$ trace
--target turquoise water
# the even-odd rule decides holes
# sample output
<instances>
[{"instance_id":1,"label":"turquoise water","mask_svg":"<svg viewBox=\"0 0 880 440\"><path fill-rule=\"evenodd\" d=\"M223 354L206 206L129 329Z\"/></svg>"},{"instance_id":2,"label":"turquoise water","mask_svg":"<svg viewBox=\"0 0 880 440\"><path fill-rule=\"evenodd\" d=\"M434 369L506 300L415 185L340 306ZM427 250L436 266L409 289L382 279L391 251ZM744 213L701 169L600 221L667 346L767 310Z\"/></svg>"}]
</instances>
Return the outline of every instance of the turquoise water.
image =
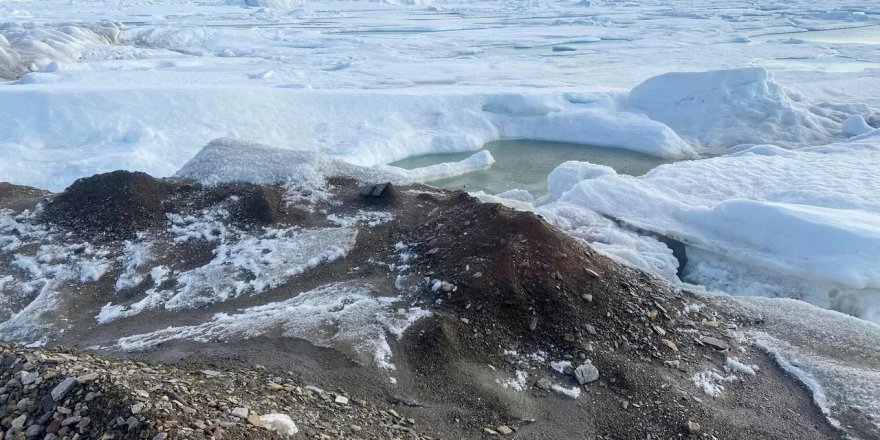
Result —
<instances>
[{"instance_id":1,"label":"turquoise water","mask_svg":"<svg viewBox=\"0 0 880 440\"><path fill-rule=\"evenodd\" d=\"M484 146L493 156L497 162L490 169L430 182L434 186L450 189L459 189L472 192L479 191L495 194L516 188L526 189L536 198L547 193L546 180L548 174L561 163L571 160L584 161L609 166L619 173L636 176L644 174L657 166L672 161L643 154L620 149L565 143L524 140L508 140L489 143ZM440 163L458 161L469 157L473 152L465 153L433 154L414 157L390 164L407 170Z\"/></svg>"}]
</instances>

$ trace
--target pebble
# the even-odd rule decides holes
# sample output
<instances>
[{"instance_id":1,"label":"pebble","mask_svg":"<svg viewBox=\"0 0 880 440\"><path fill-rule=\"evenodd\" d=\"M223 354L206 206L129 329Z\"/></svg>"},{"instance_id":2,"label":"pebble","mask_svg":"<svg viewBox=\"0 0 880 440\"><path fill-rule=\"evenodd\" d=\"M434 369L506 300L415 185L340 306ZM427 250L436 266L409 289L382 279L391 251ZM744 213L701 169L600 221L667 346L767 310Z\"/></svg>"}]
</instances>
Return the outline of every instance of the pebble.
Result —
<instances>
[{"instance_id":1,"label":"pebble","mask_svg":"<svg viewBox=\"0 0 880 440\"><path fill-rule=\"evenodd\" d=\"M349 402L349 398L341 395L337 395L334 401L335 403L343 405L347 405Z\"/></svg>"},{"instance_id":2,"label":"pebble","mask_svg":"<svg viewBox=\"0 0 880 440\"><path fill-rule=\"evenodd\" d=\"M586 301L587 302L592 302L593 300L593 296L590 294L584 294L582 295L581 296L582 300Z\"/></svg>"},{"instance_id":3,"label":"pebble","mask_svg":"<svg viewBox=\"0 0 880 440\"><path fill-rule=\"evenodd\" d=\"M144 410L145 406L145 404L141 402L134 404L130 407L132 414L139 414Z\"/></svg>"},{"instance_id":4,"label":"pebble","mask_svg":"<svg viewBox=\"0 0 880 440\"><path fill-rule=\"evenodd\" d=\"M503 435L508 435L513 433L513 430L509 427L505 425L500 425L502 426L497 427L497 432Z\"/></svg>"},{"instance_id":5,"label":"pebble","mask_svg":"<svg viewBox=\"0 0 880 440\"><path fill-rule=\"evenodd\" d=\"M679 351L677 345L673 342L671 340L665 339L661 339L661 342L666 346L672 350L672 351L677 352Z\"/></svg>"},{"instance_id":6,"label":"pebble","mask_svg":"<svg viewBox=\"0 0 880 440\"><path fill-rule=\"evenodd\" d=\"M591 269L587 268L585 268L585 272L588 273L586 274L593 278L599 278L600 276L598 273Z\"/></svg>"},{"instance_id":7,"label":"pebble","mask_svg":"<svg viewBox=\"0 0 880 440\"><path fill-rule=\"evenodd\" d=\"M701 427L699 423L692 421L688 421L687 424L687 428L688 432L692 433L698 433L701 429Z\"/></svg>"},{"instance_id":8,"label":"pebble","mask_svg":"<svg viewBox=\"0 0 880 440\"><path fill-rule=\"evenodd\" d=\"M242 419L246 419L248 417L249 413L249 409L245 407L236 407L231 411L231 415Z\"/></svg>"}]
</instances>

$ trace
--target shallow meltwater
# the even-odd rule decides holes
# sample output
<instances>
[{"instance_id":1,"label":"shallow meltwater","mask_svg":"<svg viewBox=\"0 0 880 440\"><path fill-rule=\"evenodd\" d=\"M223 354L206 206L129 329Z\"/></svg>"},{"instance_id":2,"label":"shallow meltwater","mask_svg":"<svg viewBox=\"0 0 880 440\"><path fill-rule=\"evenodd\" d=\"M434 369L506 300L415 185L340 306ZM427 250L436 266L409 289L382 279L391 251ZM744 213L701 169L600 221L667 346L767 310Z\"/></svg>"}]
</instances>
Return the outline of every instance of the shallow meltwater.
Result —
<instances>
[{"instance_id":1,"label":"shallow meltwater","mask_svg":"<svg viewBox=\"0 0 880 440\"><path fill-rule=\"evenodd\" d=\"M541 196L547 193L546 179L549 173L560 164L570 160L590 162L611 167L619 173L636 176L644 174L659 165L673 161L621 149L566 143L526 140L506 140L488 143L483 147L490 152L497 162L489 169L428 182L433 185L449 189L459 189L471 192L480 190L494 195L515 188L528 190L535 197ZM406 169L412 169L442 163L459 161L471 156L474 152L434 154L412 157L389 165Z\"/></svg>"}]
</instances>

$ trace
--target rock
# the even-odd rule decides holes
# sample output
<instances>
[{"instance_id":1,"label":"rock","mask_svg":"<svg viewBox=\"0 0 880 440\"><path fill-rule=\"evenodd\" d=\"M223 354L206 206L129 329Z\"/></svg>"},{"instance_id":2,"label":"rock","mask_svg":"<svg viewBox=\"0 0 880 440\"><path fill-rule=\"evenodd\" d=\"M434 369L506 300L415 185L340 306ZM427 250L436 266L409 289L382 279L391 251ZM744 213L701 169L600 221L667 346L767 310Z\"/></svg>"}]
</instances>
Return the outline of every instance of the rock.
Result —
<instances>
[{"instance_id":1,"label":"rock","mask_svg":"<svg viewBox=\"0 0 880 440\"><path fill-rule=\"evenodd\" d=\"M132 414L140 414L144 409L145 408L145 404L141 402L134 404L130 407Z\"/></svg>"},{"instance_id":2,"label":"rock","mask_svg":"<svg viewBox=\"0 0 880 440\"><path fill-rule=\"evenodd\" d=\"M692 421L688 421L686 427L688 431L688 432L693 434L698 433L701 429L701 427L699 423Z\"/></svg>"},{"instance_id":3,"label":"rock","mask_svg":"<svg viewBox=\"0 0 880 440\"><path fill-rule=\"evenodd\" d=\"M600 275L596 272L588 268L586 268L584 269L587 274L588 275L593 278L600 278Z\"/></svg>"},{"instance_id":4,"label":"rock","mask_svg":"<svg viewBox=\"0 0 880 440\"><path fill-rule=\"evenodd\" d=\"M72 377L68 377L51 390L50 394L55 402L60 402L67 394L73 387L76 383L76 379Z\"/></svg>"},{"instance_id":5,"label":"rock","mask_svg":"<svg viewBox=\"0 0 880 440\"><path fill-rule=\"evenodd\" d=\"M90 382L98 379L99 375L96 373L90 373L79 376L77 379L78 382L83 383Z\"/></svg>"},{"instance_id":6,"label":"rock","mask_svg":"<svg viewBox=\"0 0 880 440\"><path fill-rule=\"evenodd\" d=\"M701 338L701 342L717 350L721 351L728 350L729 348L728 344L722 340L714 337L709 336Z\"/></svg>"},{"instance_id":7,"label":"rock","mask_svg":"<svg viewBox=\"0 0 880 440\"><path fill-rule=\"evenodd\" d=\"M11 424L10 425L11 429L16 430L22 430L27 419L27 414L23 414L18 417L12 420Z\"/></svg>"},{"instance_id":8,"label":"rock","mask_svg":"<svg viewBox=\"0 0 880 440\"><path fill-rule=\"evenodd\" d=\"M583 294L582 296L581 294L581 299L587 302L592 302L593 300L593 296L590 294Z\"/></svg>"},{"instance_id":9,"label":"rock","mask_svg":"<svg viewBox=\"0 0 880 440\"><path fill-rule=\"evenodd\" d=\"M45 428L43 426L38 424L34 424L29 427L25 432L25 437L30 438L34 438L40 436Z\"/></svg>"},{"instance_id":10,"label":"rock","mask_svg":"<svg viewBox=\"0 0 880 440\"><path fill-rule=\"evenodd\" d=\"M335 398L334 402L338 404L347 405L349 402L349 398L341 395L337 395Z\"/></svg>"},{"instance_id":11,"label":"rock","mask_svg":"<svg viewBox=\"0 0 880 440\"><path fill-rule=\"evenodd\" d=\"M532 317L529 323L529 330L532 331L536 330L538 321L537 317Z\"/></svg>"},{"instance_id":12,"label":"rock","mask_svg":"<svg viewBox=\"0 0 880 440\"><path fill-rule=\"evenodd\" d=\"M599 372L597 368L590 363L584 363L576 368L574 372L575 377L578 383L582 385L595 381L599 379Z\"/></svg>"},{"instance_id":13,"label":"rock","mask_svg":"<svg viewBox=\"0 0 880 440\"><path fill-rule=\"evenodd\" d=\"M217 377L222 375L222 373L217 371L211 370L206 369L201 371L203 374L209 377Z\"/></svg>"},{"instance_id":14,"label":"rock","mask_svg":"<svg viewBox=\"0 0 880 440\"><path fill-rule=\"evenodd\" d=\"M23 371L19 373L21 375L20 379L22 384L26 386L32 384L40 377L39 373L35 372L27 372Z\"/></svg>"},{"instance_id":15,"label":"rock","mask_svg":"<svg viewBox=\"0 0 880 440\"><path fill-rule=\"evenodd\" d=\"M487 435L498 435L498 432L491 428L486 427L486 428L483 429L483 432Z\"/></svg>"},{"instance_id":16,"label":"rock","mask_svg":"<svg viewBox=\"0 0 880 440\"><path fill-rule=\"evenodd\" d=\"M253 413L249 414L247 418L248 422L252 424L253 426L262 427L263 425L262 419L256 414Z\"/></svg>"},{"instance_id":17,"label":"rock","mask_svg":"<svg viewBox=\"0 0 880 440\"><path fill-rule=\"evenodd\" d=\"M245 407L236 407L231 411L231 415L232 415L241 419L245 419L248 417L249 413L249 409Z\"/></svg>"},{"instance_id":18,"label":"rock","mask_svg":"<svg viewBox=\"0 0 880 440\"><path fill-rule=\"evenodd\" d=\"M547 390L551 389L552 385L552 383L549 379L545 378L541 378L536 381L535 386L540 389Z\"/></svg>"},{"instance_id":19,"label":"rock","mask_svg":"<svg viewBox=\"0 0 880 440\"><path fill-rule=\"evenodd\" d=\"M666 339L661 339L662 343L673 351L678 353L678 348L676 344L670 340Z\"/></svg>"},{"instance_id":20,"label":"rock","mask_svg":"<svg viewBox=\"0 0 880 440\"><path fill-rule=\"evenodd\" d=\"M167 438L167 434L163 432L160 432L153 437L152 440L164 440Z\"/></svg>"},{"instance_id":21,"label":"rock","mask_svg":"<svg viewBox=\"0 0 880 440\"><path fill-rule=\"evenodd\" d=\"M61 424L62 427L68 426L77 423L81 420L81 416L70 416L62 421Z\"/></svg>"},{"instance_id":22,"label":"rock","mask_svg":"<svg viewBox=\"0 0 880 440\"><path fill-rule=\"evenodd\" d=\"M91 421L90 417L82 417L82 418L79 422L76 427L81 431L85 428L88 427Z\"/></svg>"},{"instance_id":23,"label":"rock","mask_svg":"<svg viewBox=\"0 0 880 440\"><path fill-rule=\"evenodd\" d=\"M445 293L449 293L453 292L457 290L457 288L454 284L447 282L442 282L441 285L441 291Z\"/></svg>"},{"instance_id":24,"label":"rock","mask_svg":"<svg viewBox=\"0 0 880 440\"><path fill-rule=\"evenodd\" d=\"M497 432L503 435L508 435L513 433L513 430L509 427L505 425L504 425L497 427Z\"/></svg>"},{"instance_id":25,"label":"rock","mask_svg":"<svg viewBox=\"0 0 880 440\"><path fill-rule=\"evenodd\" d=\"M625 410L628 409L629 405L629 401L624 400L621 405L621 408Z\"/></svg>"}]
</instances>

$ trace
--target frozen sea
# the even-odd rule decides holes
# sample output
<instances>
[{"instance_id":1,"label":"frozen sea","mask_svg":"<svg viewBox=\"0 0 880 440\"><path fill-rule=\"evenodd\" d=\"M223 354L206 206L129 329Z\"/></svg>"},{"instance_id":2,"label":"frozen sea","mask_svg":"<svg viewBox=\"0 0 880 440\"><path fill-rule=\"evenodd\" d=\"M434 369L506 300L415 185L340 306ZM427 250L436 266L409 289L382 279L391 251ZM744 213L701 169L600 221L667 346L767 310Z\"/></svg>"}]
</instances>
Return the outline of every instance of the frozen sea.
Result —
<instances>
[{"instance_id":1,"label":"frozen sea","mask_svg":"<svg viewBox=\"0 0 880 440\"><path fill-rule=\"evenodd\" d=\"M775 335L754 335L756 343L775 355L808 385L831 419L841 402L854 402L880 427L880 270L880 44L880 6L874 1L478 1L442 0L432 1L146 0L0 0L0 180L59 191L80 177L122 168L171 177L212 139L231 138L281 149L314 151L351 163L473 191L478 197L537 212L563 230L619 260L693 289L744 297L738 305L794 324L777 326ZM841 366L834 351L815 349L825 341L858 341L863 362ZM819 330L808 343L786 334L809 315ZM687 253L686 261L672 254L668 240L678 241Z\"/></svg>"}]
</instances>

